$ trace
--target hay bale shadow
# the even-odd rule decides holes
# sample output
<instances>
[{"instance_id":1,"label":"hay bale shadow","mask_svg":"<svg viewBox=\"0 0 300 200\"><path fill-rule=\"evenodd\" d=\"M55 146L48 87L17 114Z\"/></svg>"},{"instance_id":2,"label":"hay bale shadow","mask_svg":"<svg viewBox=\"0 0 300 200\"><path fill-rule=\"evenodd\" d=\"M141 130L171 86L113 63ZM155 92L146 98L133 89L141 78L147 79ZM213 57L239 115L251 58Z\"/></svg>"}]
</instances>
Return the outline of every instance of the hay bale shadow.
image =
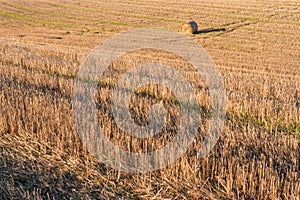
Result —
<instances>
[{"instance_id":1,"label":"hay bale shadow","mask_svg":"<svg viewBox=\"0 0 300 200\"><path fill-rule=\"evenodd\" d=\"M210 32L224 32L227 30L224 28L210 28L208 29L204 29L196 31L195 34L212 33Z\"/></svg>"}]
</instances>

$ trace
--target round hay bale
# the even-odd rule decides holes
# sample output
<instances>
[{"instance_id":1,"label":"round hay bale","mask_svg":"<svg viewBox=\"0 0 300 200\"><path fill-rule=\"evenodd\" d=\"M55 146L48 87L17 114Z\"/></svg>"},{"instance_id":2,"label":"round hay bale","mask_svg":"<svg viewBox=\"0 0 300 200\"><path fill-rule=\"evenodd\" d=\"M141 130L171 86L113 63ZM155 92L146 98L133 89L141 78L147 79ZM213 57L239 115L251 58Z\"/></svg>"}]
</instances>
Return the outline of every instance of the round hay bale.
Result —
<instances>
[{"instance_id":1,"label":"round hay bale","mask_svg":"<svg viewBox=\"0 0 300 200\"><path fill-rule=\"evenodd\" d=\"M195 34L198 30L198 24L197 26L196 22L192 21L189 21L185 23L182 23L180 28L180 32L191 34Z\"/></svg>"}]
</instances>

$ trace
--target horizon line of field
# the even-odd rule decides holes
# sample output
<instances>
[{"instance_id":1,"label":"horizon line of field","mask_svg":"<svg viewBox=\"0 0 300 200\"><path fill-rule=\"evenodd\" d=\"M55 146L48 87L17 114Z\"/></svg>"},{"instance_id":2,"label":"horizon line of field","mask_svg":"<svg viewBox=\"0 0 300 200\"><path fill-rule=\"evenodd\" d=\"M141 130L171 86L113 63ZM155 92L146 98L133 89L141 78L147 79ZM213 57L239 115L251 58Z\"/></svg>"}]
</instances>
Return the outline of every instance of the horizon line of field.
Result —
<instances>
[{"instance_id":1,"label":"horizon line of field","mask_svg":"<svg viewBox=\"0 0 300 200\"><path fill-rule=\"evenodd\" d=\"M121 22L107 22L104 20L95 20L85 17L80 17L76 15L76 17L73 15L69 15L66 13L57 13L53 11L34 9L36 8L30 8L19 4L5 3L6 5L19 9L36 12L39 13L50 14L54 16L61 17L66 17L70 19L87 20L85 21L104 23L109 23L117 25L132 26L137 26L137 27L141 26L141 25L133 23ZM114 11L107 11L96 9L88 9L92 11L90 12L95 12L99 13L103 12L106 14L121 15L119 14L129 17L134 17L153 20L159 21L174 22L182 22L179 20L169 19L161 17L144 16L136 14L129 13L125 13ZM258 21L262 21L257 18L255 19L251 17L247 17L243 16L244 17L238 16L240 17L230 15L230 16L216 14L206 13L202 15L209 16L214 16L233 19L233 18L237 19L241 19L243 21L247 20L254 21L252 20ZM23 18L30 19L30 16L29 16L18 14L18 16L11 15L14 13L11 13L10 17L15 17L21 19ZM74 7L76 8L60 5L63 7L65 7L72 10L72 8L76 10L80 10L80 7ZM41 21L41 19L37 19L31 16L32 20L36 22ZM72 26L72 24L64 23L66 24L60 24L63 26ZM2 11L2 15L9 15ZM290 20L289 22L283 23L284 24L291 24ZM268 23L271 23L270 20L265 21L265 22L269 21ZM277 21L273 23L280 23ZM48 24L52 24L49 21ZM199 13L194 13L197 14L201 14Z\"/></svg>"},{"instance_id":2,"label":"horizon line of field","mask_svg":"<svg viewBox=\"0 0 300 200\"><path fill-rule=\"evenodd\" d=\"M242 4L231 4L232 7L228 6L228 4L223 1L218 1L220 2L215 1L214 3L209 3L206 1L199 2L201 1L199 1L191 3L189 1L185 1L184 4L182 2L167 0L169 1L165 1L157 0L155 1L161 4L163 3L167 6L163 6L159 5L159 8L165 10L170 10L170 5L175 5L182 6L190 8L189 6L191 6L195 8L200 8L204 7L209 8L215 8L227 10L233 11L231 10L245 10L253 12L253 11L258 12L263 12L271 10L271 11L275 9L273 7L268 9L263 8L261 7L267 4L263 3L262 3L255 1L251 6L249 1L245 2L245 6L243 7L237 7L236 5L240 6ZM120 4L131 7L135 6L136 7L153 8L157 8L157 4L156 3L151 6L154 1L148 0L141 0L137 1L133 0L135 1L126 1L126 3L119 2L116 4L109 2L110 7L111 5L120 6ZM282 8L283 6L290 7L298 7L298 4L289 4L285 3L285 4L281 2L276 4L273 0L272 5L275 6L279 6ZM91 3L95 5L95 3L99 3L99 1L84 0L80 2L89 3ZM53 3L50 3L47 1L43 3L48 3L58 7L62 4ZM217 3L220 3L224 6L221 6ZM239 3L244 3L240 1L239 1ZM145 2L142 5L141 2Z\"/></svg>"}]
</instances>

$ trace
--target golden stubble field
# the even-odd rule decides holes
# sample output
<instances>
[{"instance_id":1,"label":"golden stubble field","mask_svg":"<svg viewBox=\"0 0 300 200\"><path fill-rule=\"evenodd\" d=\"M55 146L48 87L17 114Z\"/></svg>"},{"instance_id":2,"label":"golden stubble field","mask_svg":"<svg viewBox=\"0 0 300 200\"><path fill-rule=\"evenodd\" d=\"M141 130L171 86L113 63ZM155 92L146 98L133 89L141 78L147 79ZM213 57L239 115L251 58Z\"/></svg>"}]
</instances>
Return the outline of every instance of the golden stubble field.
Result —
<instances>
[{"instance_id":1,"label":"golden stubble field","mask_svg":"<svg viewBox=\"0 0 300 200\"><path fill-rule=\"evenodd\" d=\"M299 199L300 187L300 38L300 3L296 1L220 1L150 1L146 0L104 1L87 0L83 1L0 1L0 174L0 199L104 199L108 198L143 199ZM74 79L81 63L90 51L103 41L118 33L136 28L158 27L177 31L181 23L191 19L195 20L199 27L199 32L191 37L206 49L215 62L223 78L227 99L225 127L218 143L208 156L203 159L195 158L203 137L200 133L195 143L184 156L166 168L146 174L128 174L110 168L100 163L88 153L81 143L74 125L71 101ZM180 58L165 52L145 50L140 52L134 52L119 59L111 66L111 73L99 81L99 89L96 96L99 120L111 141L127 150L137 152L147 152L159 148L171 139L176 133L178 106L171 93L162 88L150 85L137 91L130 106L134 117L139 124L147 123L147 108L154 103L164 103L169 113L164 131L159 137L141 140L129 136L119 130L113 122L109 106L112 88L120 73L144 62L161 63L177 69L197 87L206 88L200 77L189 70L189 64ZM206 130L209 119L209 93L204 89L199 91L199 102L204 119L200 130Z\"/></svg>"}]
</instances>

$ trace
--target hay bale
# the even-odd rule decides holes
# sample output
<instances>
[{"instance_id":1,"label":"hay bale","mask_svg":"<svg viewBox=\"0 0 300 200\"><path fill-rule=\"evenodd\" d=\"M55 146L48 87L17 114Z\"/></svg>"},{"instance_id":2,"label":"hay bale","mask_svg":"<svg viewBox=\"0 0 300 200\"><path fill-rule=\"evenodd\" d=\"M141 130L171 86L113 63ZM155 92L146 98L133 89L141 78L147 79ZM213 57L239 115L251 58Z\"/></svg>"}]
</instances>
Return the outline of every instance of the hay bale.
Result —
<instances>
[{"instance_id":1,"label":"hay bale","mask_svg":"<svg viewBox=\"0 0 300 200\"><path fill-rule=\"evenodd\" d=\"M196 22L192 21L189 21L185 23L182 23L180 28L180 32L191 34L195 34L198 30L198 26L197 26Z\"/></svg>"}]
</instances>

